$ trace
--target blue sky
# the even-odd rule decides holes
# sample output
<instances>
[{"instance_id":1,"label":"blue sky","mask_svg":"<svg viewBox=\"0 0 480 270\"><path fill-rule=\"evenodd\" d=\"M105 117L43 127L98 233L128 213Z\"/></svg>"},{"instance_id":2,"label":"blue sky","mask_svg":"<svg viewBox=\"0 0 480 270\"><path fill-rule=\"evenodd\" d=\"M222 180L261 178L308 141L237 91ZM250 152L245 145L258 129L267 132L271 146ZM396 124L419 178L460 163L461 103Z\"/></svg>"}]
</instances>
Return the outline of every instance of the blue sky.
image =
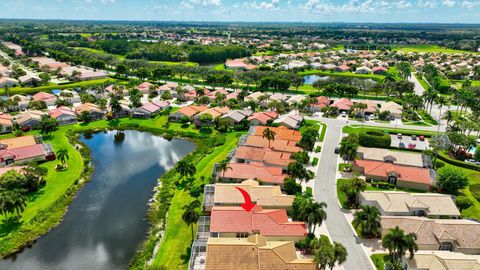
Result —
<instances>
[{"instance_id":1,"label":"blue sky","mask_svg":"<svg viewBox=\"0 0 480 270\"><path fill-rule=\"evenodd\" d=\"M68 19L122 20L193 21L292 21L315 22L429 22L456 23L480 23L480 0L242 0L114 0L0 0L2 7L0 11L0 18Z\"/></svg>"}]
</instances>

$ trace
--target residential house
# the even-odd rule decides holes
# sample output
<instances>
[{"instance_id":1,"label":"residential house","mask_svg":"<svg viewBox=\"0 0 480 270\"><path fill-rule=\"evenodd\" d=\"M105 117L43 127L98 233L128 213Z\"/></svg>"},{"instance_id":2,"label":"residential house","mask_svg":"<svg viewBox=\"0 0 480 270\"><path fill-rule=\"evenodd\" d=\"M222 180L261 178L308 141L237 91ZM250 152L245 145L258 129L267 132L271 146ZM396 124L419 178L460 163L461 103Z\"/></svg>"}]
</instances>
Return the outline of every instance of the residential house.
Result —
<instances>
[{"instance_id":1,"label":"residential house","mask_svg":"<svg viewBox=\"0 0 480 270\"><path fill-rule=\"evenodd\" d=\"M152 100L153 101L144 104L140 107L133 110L133 116L139 118L148 118L152 116L152 114L157 113L169 107L170 107L170 103L168 101L164 101Z\"/></svg>"},{"instance_id":2,"label":"residential house","mask_svg":"<svg viewBox=\"0 0 480 270\"><path fill-rule=\"evenodd\" d=\"M175 82L167 82L167 83L157 88L159 94L161 94L165 92L174 92L178 88L179 84Z\"/></svg>"},{"instance_id":3,"label":"residential house","mask_svg":"<svg viewBox=\"0 0 480 270\"><path fill-rule=\"evenodd\" d=\"M10 105L8 109L12 111L26 110L30 101L26 96L16 94L12 96L9 99L13 101L18 101L17 105Z\"/></svg>"},{"instance_id":4,"label":"residential house","mask_svg":"<svg viewBox=\"0 0 480 270\"><path fill-rule=\"evenodd\" d=\"M269 97L269 101L273 101L282 102L286 101L288 98L288 96L284 94L280 93L276 93L274 94Z\"/></svg>"},{"instance_id":5,"label":"residential house","mask_svg":"<svg viewBox=\"0 0 480 270\"><path fill-rule=\"evenodd\" d=\"M225 64L225 68L230 69L249 70L255 69L258 66L251 64L250 65L247 61L249 60L245 58L240 58L238 59L230 59L226 60Z\"/></svg>"},{"instance_id":6,"label":"residential house","mask_svg":"<svg viewBox=\"0 0 480 270\"><path fill-rule=\"evenodd\" d=\"M398 227L408 233L415 233L417 237L416 242L420 250L436 250L458 252L466 254L480 255L480 222L466 219L431 219L423 217L381 217L382 233L384 234L390 229Z\"/></svg>"},{"instance_id":7,"label":"residential house","mask_svg":"<svg viewBox=\"0 0 480 270\"><path fill-rule=\"evenodd\" d=\"M372 73L372 69L371 69L367 67L363 66L364 67L360 67L355 70L355 73L358 74L370 74Z\"/></svg>"},{"instance_id":8,"label":"residential house","mask_svg":"<svg viewBox=\"0 0 480 270\"><path fill-rule=\"evenodd\" d=\"M227 113L230 109L227 107L213 107L199 113L194 116L194 122L197 127L204 126L211 126L215 124L215 119L220 117ZM212 116L212 120L211 121L207 123L200 121L202 115L205 115L208 114Z\"/></svg>"},{"instance_id":9,"label":"residential house","mask_svg":"<svg viewBox=\"0 0 480 270\"><path fill-rule=\"evenodd\" d=\"M239 270L240 265L242 270L288 270L292 269L299 270L313 270L317 269L317 265L310 259L298 258L293 241L267 241L265 237L258 235L253 235L246 238L210 238L207 245L205 266L204 270Z\"/></svg>"},{"instance_id":10,"label":"residential house","mask_svg":"<svg viewBox=\"0 0 480 270\"><path fill-rule=\"evenodd\" d=\"M0 170L0 176L1 176L8 172L12 170L16 171L18 173L23 173L23 169L27 166L10 166L6 167L1 167Z\"/></svg>"},{"instance_id":11,"label":"residential house","mask_svg":"<svg viewBox=\"0 0 480 270\"><path fill-rule=\"evenodd\" d=\"M409 166L374 160L356 160L353 167L353 171L365 175L366 180L387 182L395 185L398 187L426 191L430 190L430 187L435 184L435 173L432 169Z\"/></svg>"},{"instance_id":12,"label":"residential house","mask_svg":"<svg viewBox=\"0 0 480 270\"><path fill-rule=\"evenodd\" d=\"M31 110L23 112L16 116L15 122L19 125L20 128L25 129L33 129L37 128L41 121L41 118L45 113L41 111L34 110Z\"/></svg>"},{"instance_id":13,"label":"residential house","mask_svg":"<svg viewBox=\"0 0 480 270\"><path fill-rule=\"evenodd\" d=\"M217 173L214 178L217 177L222 182L241 182L245 180L252 179L258 180L262 183L273 185L278 185L283 186L284 180L287 176L282 168L278 167L266 166L260 163L229 163L229 167L226 171L222 172L215 172Z\"/></svg>"},{"instance_id":14,"label":"residential house","mask_svg":"<svg viewBox=\"0 0 480 270\"><path fill-rule=\"evenodd\" d=\"M334 67L335 71L340 72L346 72L350 71L350 67L346 65L340 65L342 66L338 66Z\"/></svg>"},{"instance_id":15,"label":"residential house","mask_svg":"<svg viewBox=\"0 0 480 270\"><path fill-rule=\"evenodd\" d=\"M359 147L357 153L358 159L371 160L410 166L416 167L431 168L432 164L430 156L418 153L414 153L401 151L392 151L388 149L379 148Z\"/></svg>"},{"instance_id":16,"label":"residential house","mask_svg":"<svg viewBox=\"0 0 480 270\"><path fill-rule=\"evenodd\" d=\"M351 108L353 104L353 103L350 99L346 98L340 98L342 99L335 100L331 106L332 107L338 108L339 111L349 111Z\"/></svg>"},{"instance_id":17,"label":"residential house","mask_svg":"<svg viewBox=\"0 0 480 270\"><path fill-rule=\"evenodd\" d=\"M313 105L313 111L315 112L319 112L324 108L330 105L331 101L328 97L322 96L320 96L316 98L316 102Z\"/></svg>"},{"instance_id":18,"label":"residential house","mask_svg":"<svg viewBox=\"0 0 480 270\"><path fill-rule=\"evenodd\" d=\"M152 89L155 85L151 83L147 82L142 82L144 83L139 84L137 87L138 90L144 94L149 94L151 87Z\"/></svg>"},{"instance_id":19,"label":"residential house","mask_svg":"<svg viewBox=\"0 0 480 270\"><path fill-rule=\"evenodd\" d=\"M292 162L292 153L287 152L275 151L271 149L267 148L263 148L247 146L239 146L235 151L232 160L233 163L245 163L249 164L254 163L262 163L267 166L283 167L283 169L287 169L288 165Z\"/></svg>"},{"instance_id":20,"label":"residential house","mask_svg":"<svg viewBox=\"0 0 480 270\"><path fill-rule=\"evenodd\" d=\"M258 101L260 97L265 95L265 93L261 92L255 92L245 97L244 100L247 102L251 101L258 102Z\"/></svg>"},{"instance_id":21,"label":"residential house","mask_svg":"<svg viewBox=\"0 0 480 270\"><path fill-rule=\"evenodd\" d=\"M29 162L34 161L54 160L55 156L51 144L46 144L40 143L32 136L24 136L1 140L0 141L0 168L14 163L19 164L25 164Z\"/></svg>"},{"instance_id":22,"label":"residential house","mask_svg":"<svg viewBox=\"0 0 480 270\"><path fill-rule=\"evenodd\" d=\"M469 255L457 252L443 251L425 251L421 250L416 252L413 258L409 258L409 255L403 259L402 269L409 270L473 270L480 269L480 255Z\"/></svg>"},{"instance_id":23,"label":"residential house","mask_svg":"<svg viewBox=\"0 0 480 270\"><path fill-rule=\"evenodd\" d=\"M70 108L65 106L62 106L55 109L49 111L50 116L58 121L59 125L64 125L77 123L77 118L76 114L74 110Z\"/></svg>"},{"instance_id":24,"label":"residential house","mask_svg":"<svg viewBox=\"0 0 480 270\"><path fill-rule=\"evenodd\" d=\"M363 110L364 115L368 115L375 114L377 112L378 108L378 106L376 102L374 101L368 100L364 100L358 103L366 104L367 108Z\"/></svg>"},{"instance_id":25,"label":"residential house","mask_svg":"<svg viewBox=\"0 0 480 270\"><path fill-rule=\"evenodd\" d=\"M15 79L7 77L1 77L0 80L0 88L13 87L18 85L18 81Z\"/></svg>"},{"instance_id":26,"label":"residential house","mask_svg":"<svg viewBox=\"0 0 480 270\"><path fill-rule=\"evenodd\" d=\"M290 105L297 104L301 104L307 97L304 95L292 95L287 101L288 104Z\"/></svg>"},{"instance_id":27,"label":"residential house","mask_svg":"<svg viewBox=\"0 0 480 270\"><path fill-rule=\"evenodd\" d=\"M22 84L26 86L35 86L40 84L42 80L37 76L33 74L29 73L30 74L27 74L18 78L18 81Z\"/></svg>"},{"instance_id":28,"label":"residential house","mask_svg":"<svg viewBox=\"0 0 480 270\"><path fill-rule=\"evenodd\" d=\"M248 109L245 109L241 110L231 110L221 117L221 119L224 119L228 121L230 125L233 125L238 124L252 114L252 111Z\"/></svg>"},{"instance_id":29,"label":"residential house","mask_svg":"<svg viewBox=\"0 0 480 270\"><path fill-rule=\"evenodd\" d=\"M290 113L291 114L286 114L278 117L278 119L276 119L272 122L275 124L278 124L285 127L292 129L299 129L301 124L302 123L304 119L302 115L298 114L294 114Z\"/></svg>"},{"instance_id":30,"label":"residential house","mask_svg":"<svg viewBox=\"0 0 480 270\"><path fill-rule=\"evenodd\" d=\"M244 198L237 188L241 188L249 194L254 204L260 205L265 209L291 209L292 204L295 196L282 194L281 190L279 186L264 185L260 185L258 181L250 179L237 184L218 183L213 185L206 185L204 189L203 210L210 212L213 206L239 206L245 202Z\"/></svg>"},{"instance_id":31,"label":"residential house","mask_svg":"<svg viewBox=\"0 0 480 270\"><path fill-rule=\"evenodd\" d=\"M401 119L402 117L403 107L400 105L392 101L391 101L382 105L380 110L383 112L384 111L388 111L394 118Z\"/></svg>"},{"instance_id":32,"label":"residential house","mask_svg":"<svg viewBox=\"0 0 480 270\"><path fill-rule=\"evenodd\" d=\"M456 218L460 217L460 213L450 195L431 193L413 193L389 191L365 191L360 193L359 198L359 202L363 205L368 205L376 207L382 216L425 216L434 218L435 217L447 217Z\"/></svg>"},{"instance_id":33,"label":"residential house","mask_svg":"<svg viewBox=\"0 0 480 270\"><path fill-rule=\"evenodd\" d=\"M261 205L256 205L251 211L247 212L242 207L236 206L214 206L211 211L210 228L211 237L229 238L246 237L256 234L260 234L270 241L299 241L305 238L307 233L306 224L303 222L292 222L288 220L286 209L263 209Z\"/></svg>"},{"instance_id":34,"label":"residential house","mask_svg":"<svg viewBox=\"0 0 480 270\"><path fill-rule=\"evenodd\" d=\"M41 101L45 102L47 106L54 106L57 98L54 94L49 93L45 92L39 92L34 95L33 95L32 99L35 101Z\"/></svg>"},{"instance_id":35,"label":"residential house","mask_svg":"<svg viewBox=\"0 0 480 270\"><path fill-rule=\"evenodd\" d=\"M66 89L64 90L62 90L56 94L60 99L69 100L67 101L73 104L81 102L79 94L75 91L74 91Z\"/></svg>"},{"instance_id":36,"label":"residential house","mask_svg":"<svg viewBox=\"0 0 480 270\"><path fill-rule=\"evenodd\" d=\"M248 117L248 120L251 126L255 126L262 125L262 126L266 125L271 121L276 120L274 119L278 118L278 113L274 111L267 111L265 112L256 112L252 114L252 115Z\"/></svg>"},{"instance_id":37,"label":"residential house","mask_svg":"<svg viewBox=\"0 0 480 270\"><path fill-rule=\"evenodd\" d=\"M102 119L105 117L105 113L98 105L90 103L85 103L77 107L75 107L75 111L78 116L82 115L82 113L87 112L89 113L92 118L92 119L97 120Z\"/></svg>"},{"instance_id":38,"label":"residential house","mask_svg":"<svg viewBox=\"0 0 480 270\"><path fill-rule=\"evenodd\" d=\"M385 75L389 72L388 71L386 68L382 67L376 67L372 69L373 73L373 74L378 75Z\"/></svg>"},{"instance_id":39,"label":"residential house","mask_svg":"<svg viewBox=\"0 0 480 270\"><path fill-rule=\"evenodd\" d=\"M173 121L180 122L183 117L187 117L188 119L193 120L193 117L197 114L201 112L205 111L209 108L206 106L202 106L204 105L199 106L195 105L189 105L191 106L187 106L183 107L179 110L170 115L169 119L171 120L169 121Z\"/></svg>"},{"instance_id":40,"label":"residential house","mask_svg":"<svg viewBox=\"0 0 480 270\"><path fill-rule=\"evenodd\" d=\"M21 56L25 55L21 46L17 44L10 42L3 42L3 45L12 50L15 51L15 56Z\"/></svg>"},{"instance_id":41,"label":"residential house","mask_svg":"<svg viewBox=\"0 0 480 270\"><path fill-rule=\"evenodd\" d=\"M250 135L259 136L263 136L263 133L267 128L274 132L275 132L275 139L284 140L288 140L298 142L301 140L302 136L300 131L296 130L288 129L287 127L281 126L277 127L261 126L252 126L254 127L250 127L249 132Z\"/></svg>"},{"instance_id":42,"label":"residential house","mask_svg":"<svg viewBox=\"0 0 480 270\"><path fill-rule=\"evenodd\" d=\"M12 117L8 114L4 113L0 113L0 133L7 133L12 132L13 128L13 126Z\"/></svg>"},{"instance_id":43,"label":"residential house","mask_svg":"<svg viewBox=\"0 0 480 270\"><path fill-rule=\"evenodd\" d=\"M288 140L276 139L270 141L262 136L242 136L239 145L243 145L264 148L269 148L277 151L295 153L300 152L301 148L297 146L297 141L292 140Z\"/></svg>"},{"instance_id":44,"label":"residential house","mask_svg":"<svg viewBox=\"0 0 480 270\"><path fill-rule=\"evenodd\" d=\"M129 103L127 100L123 100L123 99L119 101L119 102L121 109L118 113L117 111L115 117L120 117L118 118L125 117L132 115L132 110L129 105ZM111 107L110 110L111 112Z\"/></svg>"}]
</instances>

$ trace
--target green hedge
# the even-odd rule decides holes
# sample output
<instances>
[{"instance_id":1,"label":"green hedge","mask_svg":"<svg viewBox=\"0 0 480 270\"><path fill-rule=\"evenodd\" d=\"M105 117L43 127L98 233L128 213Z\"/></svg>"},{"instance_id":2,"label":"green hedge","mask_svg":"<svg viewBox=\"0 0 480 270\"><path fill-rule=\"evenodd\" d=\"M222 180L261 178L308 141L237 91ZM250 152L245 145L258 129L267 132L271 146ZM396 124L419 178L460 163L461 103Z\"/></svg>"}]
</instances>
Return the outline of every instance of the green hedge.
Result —
<instances>
[{"instance_id":1,"label":"green hedge","mask_svg":"<svg viewBox=\"0 0 480 270\"><path fill-rule=\"evenodd\" d=\"M368 147L389 148L391 145L391 139L390 135L381 132L375 131L366 131L359 133L359 143L361 146Z\"/></svg>"},{"instance_id":2,"label":"green hedge","mask_svg":"<svg viewBox=\"0 0 480 270\"><path fill-rule=\"evenodd\" d=\"M438 158L439 159L447 163L460 167L477 171L480 171L480 166L474 164L468 163L449 157L447 154L443 153L439 153Z\"/></svg>"}]
</instances>

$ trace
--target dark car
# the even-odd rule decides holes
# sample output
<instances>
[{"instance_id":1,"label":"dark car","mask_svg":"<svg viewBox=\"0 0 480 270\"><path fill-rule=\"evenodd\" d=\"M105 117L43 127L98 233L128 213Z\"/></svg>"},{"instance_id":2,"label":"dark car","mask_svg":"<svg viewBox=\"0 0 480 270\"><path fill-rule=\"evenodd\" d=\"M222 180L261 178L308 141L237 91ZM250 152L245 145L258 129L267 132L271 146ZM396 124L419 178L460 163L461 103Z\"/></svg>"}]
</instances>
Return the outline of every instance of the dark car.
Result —
<instances>
[{"instance_id":1,"label":"dark car","mask_svg":"<svg viewBox=\"0 0 480 270\"><path fill-rule=\"evenodd\" d=\"M335 154L339 154L339 147L336 147L335 150Z\"/></svg>"},{"instance_id":2,"label":"dark car","mask_svg":"<svg viewBox=\"0 0 480 270\"><path fill-rule=\"evenodd\" d=\"M413 140L417 140L417 136L415 135L411 135L411 139Z\"/></svg>"}]
</instances>

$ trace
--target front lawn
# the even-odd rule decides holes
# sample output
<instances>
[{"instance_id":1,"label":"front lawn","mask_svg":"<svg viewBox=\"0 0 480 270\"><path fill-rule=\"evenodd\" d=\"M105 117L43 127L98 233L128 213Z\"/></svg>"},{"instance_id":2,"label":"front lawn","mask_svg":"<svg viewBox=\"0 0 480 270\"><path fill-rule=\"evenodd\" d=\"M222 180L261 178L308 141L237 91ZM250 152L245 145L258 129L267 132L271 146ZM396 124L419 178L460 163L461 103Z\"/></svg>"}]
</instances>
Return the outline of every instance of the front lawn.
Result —
<instances>
[{"instance_id":1,"label":"front lawn","mask_svg":"<svg viewBox=\"0 0 480 270\"><path fill-rule=\"evenodd\" d=\"M342 191L341 191L340 187L345 184L350 180L348 179L340 178L342 179L337 179L336 186L337 196L342 208L349 209L348 205L347 204L347 198L346 194Z\"/></svg>"},{"instance_id":2,"label":"front lawn","mask_svg":"<svg viewBox=\"0 0 480 270\"><path fill-rule=\"evenodd\" d=\"M377 270L384 270L385 268L385 264L390 263L391 261L391 259L389 255L387 254L374 254L370 257Z\"/></svg>"},{"instance_id":3,"label":"front lawn","mask_svg":"<svg viewBox=\"0 0 480 270\"><path fill-rule=\"evenodd\" d=\"M402 133L400 134L407 135L415 135L432 136L437 134L436 132L432 131L423 131L411 129L405 129L401 128L393 129L395 128L376 127L370 126L354 125L351 125L343 127L343 133L354 133L358 134L364 131L366 132L369 131L374 131L387 132L393 134Z\"/></svg>"}]
</instances>

